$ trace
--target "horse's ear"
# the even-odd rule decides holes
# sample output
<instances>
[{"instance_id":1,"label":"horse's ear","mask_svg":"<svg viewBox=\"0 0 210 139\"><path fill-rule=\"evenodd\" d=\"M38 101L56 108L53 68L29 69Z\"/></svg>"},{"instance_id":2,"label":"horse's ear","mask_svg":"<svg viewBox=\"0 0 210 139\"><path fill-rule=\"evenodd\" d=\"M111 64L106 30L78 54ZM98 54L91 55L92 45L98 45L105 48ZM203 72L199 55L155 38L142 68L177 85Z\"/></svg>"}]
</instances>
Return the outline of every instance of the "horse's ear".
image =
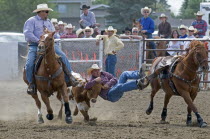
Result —
<instances>
[{"instance_id":1,"label":"horse's ear","mask_svg":"<svg viewBox=\"0 0 210 139\"><path fill-rule=\"evenodd\" d=\"M44 34L47 34L48 33L48 29L46 28L43 29Z\"/></svg>"}]
</instances>

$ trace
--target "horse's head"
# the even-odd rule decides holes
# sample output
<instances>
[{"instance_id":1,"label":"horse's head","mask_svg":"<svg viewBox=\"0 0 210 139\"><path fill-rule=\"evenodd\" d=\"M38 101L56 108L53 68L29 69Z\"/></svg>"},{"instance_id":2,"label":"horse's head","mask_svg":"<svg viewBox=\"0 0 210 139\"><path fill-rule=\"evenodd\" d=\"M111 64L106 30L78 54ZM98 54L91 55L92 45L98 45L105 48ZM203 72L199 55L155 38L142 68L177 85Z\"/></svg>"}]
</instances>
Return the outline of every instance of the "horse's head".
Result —
<instances>
[{"instance_id":1,"label":"horse's head","mask_svg":"<svg viewBox=\"0 0 210 139\"><path fill-rule=\"evenodd\" d=\"M194 53L194 57L193 58L195 62L202 70L203 71L208 71L209 68L208 63L208 51L204 46L204 44L200 41L192 41L190 44L189 54L190 53L192 53L190 52Z\"/></svg>"},{"instance_id":2,"label":"horse's head","mask_svg":"<svg viewBox=\"0 0 210 139\"><path fill-rule=\"evenodd\" d=\"M38 52L41 54L46 53L49 48L50 50L50 47L54 46L54 37L53 37L55 33L56 32L50 32L46 29L45 29L43 34L40 38L40 40L38 46Z\"/></svg>"},{"instance_id":3,"label":"horse's head","mask_svg":"<svg viewBox=\"0 0 210 139\"><path fill-rule=\"evenodd\" d=\"M96 103L98 95L99 95L101 91L102 85L98 83L96 83L91 89L87 90L87 96L91 101L92 103Z\"/></svg>"}]
</instances>

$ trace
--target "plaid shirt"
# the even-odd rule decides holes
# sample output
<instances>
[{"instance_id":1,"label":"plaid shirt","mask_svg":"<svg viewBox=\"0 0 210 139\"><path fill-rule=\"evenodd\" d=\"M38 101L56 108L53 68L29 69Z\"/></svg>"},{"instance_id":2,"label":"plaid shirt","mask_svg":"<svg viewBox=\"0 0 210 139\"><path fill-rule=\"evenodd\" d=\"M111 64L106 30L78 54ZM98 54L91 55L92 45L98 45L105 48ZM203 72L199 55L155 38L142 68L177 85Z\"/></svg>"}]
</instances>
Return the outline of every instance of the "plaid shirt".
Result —
<instances>
[{"instance_id":1,"label":"plaid shirt","mask_svg":"<svg viewBox=\"0 0 210 139\"><path fill-rule=\"evenodd\" d=\"M207 30L207 25L206 21L202 20L201 21L195 20L192 24L192 26L198 30L198 35L205 35L205 33Z\"/></svg>"}]
</instances>

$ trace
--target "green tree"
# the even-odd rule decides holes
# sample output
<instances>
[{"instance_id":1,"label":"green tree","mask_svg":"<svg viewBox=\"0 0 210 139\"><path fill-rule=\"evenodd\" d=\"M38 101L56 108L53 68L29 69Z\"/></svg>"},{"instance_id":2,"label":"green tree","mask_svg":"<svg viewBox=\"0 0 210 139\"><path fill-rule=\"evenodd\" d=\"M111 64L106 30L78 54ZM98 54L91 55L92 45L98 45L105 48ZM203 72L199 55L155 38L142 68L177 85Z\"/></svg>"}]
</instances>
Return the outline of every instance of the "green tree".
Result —
<instances>
[{"instance_id":1,"label":"green tree","mask_svg":"<svg viewBox=\"0 0 210 139\"><path fill-rule=\"evenodd\" d=\"M91 3L94 4L104 4L108 5L110 1L111 0L95 0Z\"/></svg>"},{"instance_id":2,"label":"green tree","mask_svg":"<svg viewBox=\"0 0 210 139\"><path fill-rule=\"evenodd\" d=\"M201 4L202 0L184 0L183 4L182 5L180 10L180 14L178 16L179 18L188 19L196 17L194 15L194 13L195 13L200 10L200 2Z\"/></svg>"},{"instance_id":3,"label":"green tree","mask_svg":"<svg viewBox=\"0 0 210 139\"><path fill-rule=\"evenodd\" d=\"M0 0L0 14L1 12L0 21L1 21L0 24L1 31L11 31L22 32L25 21L30 17L37 14L31 12L36 9L36 7L37 5L43 3L48 3L49 8L50 6L53 10L54 6L53 4L49 4L49 0L15 0L15 3L14 0ZM49 13L50 15L48 16L56 17L56 12L51 12Z\"/></svg>"},{"instance_id":4,"label":"green tree","mask_svg":"<svg viewBox=\"0 0 210 139\"><path fill-rule=\"evenodd\" d=\"M114 26L113 27L118 29L119 30L123 30L126 26L131 27L132 27L132 23L133 19L138 19L142 17L141 12L141 8L143 8L146 6L153 9L151 10L154 10L155 9L154 0L117 0L110 0L109 5L110 5L110 9L109 7L108 11L110 14L107 18L107 19L109 23L106 24L110 25ZM164 9L169 6L167 5L163 6L162 5L162 9ZM161 5L160 1L156 6L159 5ZM162 0L163 3L166 0Z\"/></svg>"}]
</instances>

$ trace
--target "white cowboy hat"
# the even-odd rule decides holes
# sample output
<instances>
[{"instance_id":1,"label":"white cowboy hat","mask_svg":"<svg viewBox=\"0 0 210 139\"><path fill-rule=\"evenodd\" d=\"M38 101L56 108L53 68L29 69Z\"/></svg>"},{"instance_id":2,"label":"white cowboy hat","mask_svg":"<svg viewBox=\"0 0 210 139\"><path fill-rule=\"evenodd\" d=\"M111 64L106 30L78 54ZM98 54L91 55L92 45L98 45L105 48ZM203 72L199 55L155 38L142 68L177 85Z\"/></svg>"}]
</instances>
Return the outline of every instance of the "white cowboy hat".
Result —
<instances>
[{"instance_id":1,"label":"white cowboy hat","mask_svg":"<svg viewBox=\"0 0 210 139\"><path fill-rule=\"evenodd\" d=\"M191 26L187 29L189 30L193 30L195 34L197 31L197 29L192 26Z\"/></svg>"},{"instance_id":2,"label":"white cowboy hat","mask_svg":"<svg viewBox=\"0 0 210 139\"><path fill-rule=\"evenodd\" d=\"M161 18L167 18L165 19L169 18L163 13L159 16L159 20Z\"/></svg>"},{"instance_id":3,"label":"white cowboy hat","mask_svg":"<svg viewBox=\"0 0 210 139\"><path fill-rule=\"evenodd\" d=\"M90 75L92 71L93 70L97 69L98 70L102 69L96 64L93 64L87 71L88 75Z\"/></svg>"},{"instance_id":4,"label":"white cowboy hat","mask_svg":"<svg viewBox=\"0 0 210 139\"><path fill-rule=\"evenodd\" d=\"M115 29L111 26L109 26L106 30L105 28L105 32L112 31L114 31L114 35L115 33L116 35L117 29Z\"/></svg>"},{"instance_id":5,"label":"white cowboy hat","mask_svg":"<svg viewBox=\"0 0 210 139\"><path fill-rule=\"evenodd\" d=\"M51 23L58 23L58 20L56 18L52 18L51 21Z\"/></svg>"},{"instance_id":6,"label":"white cowboy hat","mask_svg":"<svg viewBox=\"0 0 210 139\"><path fill-rule=\"evenodd\" d=\"M141 9L141 13L143 16L143 12L146 10L148 10L150 15L150 12L151 14L152 9L147 7L145 7Z\"/></svg>"},{"instance_id":7,"label":"white cowboy hat","mask_svg":"<svg viewBox=\"0 0 210 139\"><path fill-rule=\"evenodd\" d=\"M71 25L73 24L67 24L69 25L65 26L65 29L70 28L74 29L76 27Z\"/></svg>"},{"instance_id":8,"label":"white cowboy hat","mask_svg":"<svg viewBox=\"0 0 210 139\"><path fill-rule=\"evenodd\" d=\"M79 35L79 34L83 32L83 29L79 28L76 32L77 38Z\"/></svg>"},{"instance_id":9,"label":"white cowboy hat","mask_svg":"<svg viewBox=\"0 0 210 139\"><path fill-rule=\"evenodd\" d=\"M37 4L37 9L33 11L33 13L37 13L37 12L46 10L47 11L53 11L50 7L49 9L47 4L39 4L38 6Z\"/></svg>"},{"instance_id":10,"label":"white cowboy hat","mask_svg":"<svg viewBox=\"0 0 210 139\"><path fill-rule=\"evenodd\" d=\"M83 30L84 34L86 30L91 30L91 36L94 32L93 28L91 28L88 26L84 29Z\"/></svg>"},{"instance_id":11,"label":"white cowboy hat","mask_svg":"<svg viewBox=\"0 0 210 139\"><path fill-rule=\"evenodd\" d=\"M194 15L199 16L203 16L205 14L200 11L196 12L198 13L194 13Z\"/></svg>"},{"instance_id":12,"label":"white cowboy hat","mask_svg":"<svg viewBox=\"0 0 210 139\"><path fill-rule=\"evenodd\" d=\"M181 27L178 27L179 30L183 28L187 30L188 30L188 27L182 24L182 25L179 26Z\"/></svg>"},{"instance_id":13,"label":"white cowboy hat","mask_svg":"<svg viewBox=\"0 0 210 139\"><path fill-rule=\"evenodd\" d=\"M58 24L59 25L64 25L63 21L59 21Z\"/></svg>"}]
</instances>

